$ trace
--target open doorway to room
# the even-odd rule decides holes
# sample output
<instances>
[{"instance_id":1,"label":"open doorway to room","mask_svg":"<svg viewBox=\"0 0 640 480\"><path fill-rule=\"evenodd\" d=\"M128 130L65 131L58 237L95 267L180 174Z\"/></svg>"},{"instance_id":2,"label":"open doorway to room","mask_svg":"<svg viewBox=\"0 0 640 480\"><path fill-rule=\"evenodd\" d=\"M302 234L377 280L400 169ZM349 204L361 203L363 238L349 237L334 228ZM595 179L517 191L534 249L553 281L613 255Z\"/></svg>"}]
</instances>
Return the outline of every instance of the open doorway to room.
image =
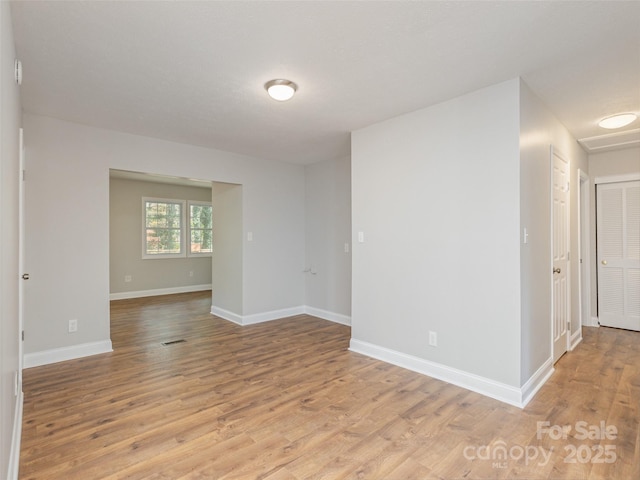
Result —
<instances>
[{"instance_id":1,"label":"open doorway to room","mask_svg":"<svg viewBox=\"0 0 640 480\"><path fill-rule=\"evenodd\" d=\"M153 174L116 170L110 171L110 300L119 302L118 311L122 316L122 308L140 309L140 305L129 305L125 302L144 303L148 308L143 308L153 317L153 310L170 308L172 303L194 302L201 311L207 303L207 310L226 319L242 318L243 310L243 185L204 180L197 180ZM137 333L147 338L154 331L145 327L145 319L135 316L130 319L138 324ZM114 325L111 323L111 333L114 338ZM167 325L168 331L172 331L173 325Z\"/></svg>"},{"instance_id":2,"label":"open doorway to room","mask_svg":"<svg viewBox=\"0 0 640 480\"><path fill-rule=\"evenodd\" d=\"M110 283L110 299L114 300L199 291L211 290L212 278L212 222L211 218L212 182L117 170L110 170Z\"/></svg>"}]
</instances>

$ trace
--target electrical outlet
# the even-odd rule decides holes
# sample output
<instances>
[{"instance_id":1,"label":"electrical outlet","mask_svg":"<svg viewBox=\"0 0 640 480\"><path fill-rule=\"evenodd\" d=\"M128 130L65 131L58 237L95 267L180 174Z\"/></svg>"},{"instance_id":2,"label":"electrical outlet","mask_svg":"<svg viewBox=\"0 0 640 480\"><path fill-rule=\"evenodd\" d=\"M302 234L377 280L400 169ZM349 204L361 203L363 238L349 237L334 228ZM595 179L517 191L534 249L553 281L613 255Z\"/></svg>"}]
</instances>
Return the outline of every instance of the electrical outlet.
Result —
<instances>
[{"instance_id":1,"label":"electrical outlet","mask_svg":"<svg viewBox=\"0 0 640 480\"><path fill-rule=\"evenodd\" d=\"M432 331L429 331L429 337L428 342L429 340L429 345L432 346L436 347L437 345L437 333Z\"/></svg>"},{"instance_id":2,"label":"electrical outlet","mask_svg":"<svg viewBox=\"0 0 640 480\"><path fill-rule=\"evenodd\" d=\"M131 282L132 281L132 277L131 275L127 275L124 277L124 281L127 283Z\"/></svg>"},{"instance_id":3,"label":"electrical outlet","mask_svg":"<svg viewBox=\"0 0 640 480\"><path fill-rule=\"evenodd\" d=\"M78 328L78 320L76 319L70 319L68 323L68 332L70 333L77 332Z\"/></svg>"}]
</instances>

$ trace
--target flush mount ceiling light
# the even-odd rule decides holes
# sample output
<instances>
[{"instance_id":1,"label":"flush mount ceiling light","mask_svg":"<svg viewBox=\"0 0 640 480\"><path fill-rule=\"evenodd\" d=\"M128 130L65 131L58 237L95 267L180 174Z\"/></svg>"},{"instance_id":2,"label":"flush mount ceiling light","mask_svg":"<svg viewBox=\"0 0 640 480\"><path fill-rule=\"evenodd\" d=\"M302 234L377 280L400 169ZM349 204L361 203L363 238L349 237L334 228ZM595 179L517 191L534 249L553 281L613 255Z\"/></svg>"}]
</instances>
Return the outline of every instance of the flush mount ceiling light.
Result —
<instances>
[{"instance_id":1,"label":"flush mount ceiling light","mask_svg":"<svg viewBox=\"0 0 640 480\"><path fill-rule=\"evenodd\" d=\"M295 93L297 89L297 85L289 80L283 79L275 79L266 83L264 86L268 93L271 98L278 101L285 101L291 99Z\"/></svg>"},{"instance_id":2,"label":"flush mount ceiling light","mask_svg":"<svg viewBox=\"0 0 640 480\"><path fill-rule=\"evenodd\" d=\"M637 115L632 113L625 113L621 114L617 114L603 119L597 124L601 127L607 129L615 129L623 127L630 124L637 119Z\"/></svg>"}]
</instances>

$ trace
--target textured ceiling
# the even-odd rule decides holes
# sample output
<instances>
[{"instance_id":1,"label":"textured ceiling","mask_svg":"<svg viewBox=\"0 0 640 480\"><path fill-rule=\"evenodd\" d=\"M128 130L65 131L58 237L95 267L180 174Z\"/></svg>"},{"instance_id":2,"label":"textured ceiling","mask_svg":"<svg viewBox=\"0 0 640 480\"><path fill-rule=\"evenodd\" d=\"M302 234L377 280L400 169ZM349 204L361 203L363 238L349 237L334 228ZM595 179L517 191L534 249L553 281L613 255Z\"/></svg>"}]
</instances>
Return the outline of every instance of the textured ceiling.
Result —
<instances>
[{"instance_id":1,"label":"textured ceiling","mask_svg":"<svg viewBox=\"0 0 640 480\"><path fill-rule=\"evenodd\" d=\"M17 52L23 66L22 104L25 111L85 124L272 159L304 164L349 155L349 132L520 75L578 139L607 133L596 125L602 117L622 111L640 112L640 1L629 2L421 2L327 1L323 2L219 1L128 2L19 1L11 3ZM272 78L289 78L300 86L297 94L289 103L269 100L262 85ZM639 120L626 129L638 129Z\"/></svg>"}]
</instances>

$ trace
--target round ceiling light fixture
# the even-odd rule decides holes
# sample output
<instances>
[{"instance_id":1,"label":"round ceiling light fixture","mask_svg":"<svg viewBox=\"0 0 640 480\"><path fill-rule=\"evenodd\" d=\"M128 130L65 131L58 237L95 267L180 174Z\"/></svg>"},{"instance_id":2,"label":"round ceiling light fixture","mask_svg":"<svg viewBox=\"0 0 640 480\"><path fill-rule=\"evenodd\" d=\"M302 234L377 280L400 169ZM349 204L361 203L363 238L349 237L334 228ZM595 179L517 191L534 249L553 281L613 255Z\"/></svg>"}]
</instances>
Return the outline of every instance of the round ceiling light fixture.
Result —
<instances>
[{"instance_id":1,"label":"round ceiling light fixture","mask_svg":"<svg viewBox=\"0 0 640 480\"><path fill-rule=\"evenodd\" d=\"M614 129L621 128L628 125L634 121L638 118L636 114L632 113L623 113L607 117L601 120L598 124L601 127L607 129Z\"/></svg>"},{"instance_id":2,"label":"round ceiling light fixture","mask_svg":"<svg viewBox=\"0 0 640 480\"><path fill-rule=\"evenodd\" d=\"M295 93L298 87L295 83L285 79L275 79L266 83L264 86L268 93L271 98L278 101L285 101L291 99Z\"/></svg>"}]
</instances>

